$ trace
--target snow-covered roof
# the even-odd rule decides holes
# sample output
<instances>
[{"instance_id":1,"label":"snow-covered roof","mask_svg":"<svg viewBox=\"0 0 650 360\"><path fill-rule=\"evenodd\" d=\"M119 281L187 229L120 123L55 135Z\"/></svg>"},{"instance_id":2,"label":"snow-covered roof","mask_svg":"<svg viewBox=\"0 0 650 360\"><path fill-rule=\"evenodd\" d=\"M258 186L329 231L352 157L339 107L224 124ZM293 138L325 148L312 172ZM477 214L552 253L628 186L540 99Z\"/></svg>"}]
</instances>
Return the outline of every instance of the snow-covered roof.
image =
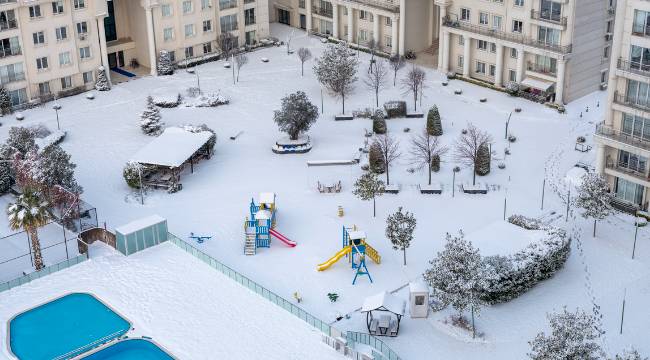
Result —
<instances>
[{"instance_id":1,"label":"snow-covered roof","mask_svg":"<svg viewBox=\"0 0 650 360\"><path fill-rule=\"evenodd\" d=\"M391 312L398 315L404 315L407 301L385 291L384 292L368 297L364 301L361 312L367 312L376 310L382 308Z\"/></svg>"},{"instance_id":2,"label":"snow-covered roof","mask_svg":"<svg viewBox=\"0 0 650 360\"><path fill-rule=\"evenodd\" d=\"M275 201L275 194L271 192L265 192L259 194L259 203L262 204L273 204Z\"/></svg>"},{"instance_id":3,"label":"snow-covered roof","mask_svg":"<svg viewBox=\"0 0 650 360\"><path fill-rule=\"evenodd\" d=\"M351 240L362 239L366 239L366 233L363 231L353 231L349 232L349 237Z\"/></svg>"},{"instance_id":4,"label":"snow-covered roof","mask_svg":"<svg viewBox=\"0 0 650 360\"><path fill-rule=\"evenodd\" d=\"M535 88L544 91L548 90L550 87L554 85L554 83L552 82L542 80L529 77L527 77L520 83L523 85Z\"/></svg>"},{"instance_id":5,"label":"snow-covered roof","mask_svg":"<svg viewBox=\"0 0 650 360\"><path fill-rule=\"evenodd\" d=\"M259 210L255 215L255 219L259 220L263 220L270 219L271 217L271 212L267 210Z\"/></svg>"},{"instance_id":6,"label":"snow-covered roof","mask_svg":"<svg viewBox=\"0 0 650 360\"><path fill-rule=\"evenodd\" d=\"M171 127L164 130L162 134L148 144L133 156L132 160L138 163L172 167L179 167L186 161L210 139L212 133L207 131L197 132L199 133L190 132L178 127Z\"/></svg>"},{"instance_id":7,"label":"snow-covered roof","mask_svg":"<svg viewBox=\"0 0 650 360\"><path fill-rule=\"evenodd\" d=\"M412 293L420 293L420 292L424 293L428 293L429 289L427 285L420 281L415 281L417 282L410 282L409 285L409 292Z\"/></svg>"},{"instance_id":8,"label":"snow-covered roof","mask_svg":"<svg viewBox=\"0 0 650 360\"><path fill-rule=\"evenodd\" d=\"M139 219L118 227L115 230L120 233L126 235L143 229L159 223L165 221L166 219L158 215L153 215Z\"/></svg>"}]
</instances>

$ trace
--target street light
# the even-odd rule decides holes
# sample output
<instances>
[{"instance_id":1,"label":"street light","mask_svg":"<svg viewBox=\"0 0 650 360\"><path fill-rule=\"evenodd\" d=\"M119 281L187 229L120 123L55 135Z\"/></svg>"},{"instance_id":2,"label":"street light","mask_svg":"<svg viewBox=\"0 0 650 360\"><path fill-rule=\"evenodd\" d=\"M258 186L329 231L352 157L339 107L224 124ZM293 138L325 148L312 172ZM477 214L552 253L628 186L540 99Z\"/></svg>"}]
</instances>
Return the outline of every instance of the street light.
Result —
<instances>
[{"instance_id":1,"label":"street light","mask_svg":"<svg viewBox=\"0 0 650 360\"><path fill-rule=\"evenodd\" d=\"M60 130L60 125L59 120L58 111L62 108L60 104L56 103L51 107L55 110L56 114L57 125L57 129Z\"/></svg>"}]
</instances>

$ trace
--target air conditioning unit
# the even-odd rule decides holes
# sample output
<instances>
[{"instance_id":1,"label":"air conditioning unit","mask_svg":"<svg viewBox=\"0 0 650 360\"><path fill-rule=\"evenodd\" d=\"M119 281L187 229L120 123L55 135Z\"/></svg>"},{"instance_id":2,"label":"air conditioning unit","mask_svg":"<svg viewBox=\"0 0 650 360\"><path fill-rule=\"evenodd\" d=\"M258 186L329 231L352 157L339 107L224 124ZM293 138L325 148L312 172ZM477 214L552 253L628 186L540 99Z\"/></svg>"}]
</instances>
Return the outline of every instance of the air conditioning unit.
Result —
<instances>
[{"instance_id":1,"label":"air conditioning unit","mask_svg":"<svg viewBox=\"0 0 650 360\"><path fill-rule=\"evenodd\" d=\"M87 36L86 34L79 34L79 39L83 41L84 40L86 40Z\"/></svg>"},{"instance_id":2,"label":"air conditioning unit","mask_svg":"<svg viewBox=\"0 0 650 360\"><path fill-rule=\"evenodd\" d=\"M611 33L606 33L605 36L605 41L611 41L613 38L613 34Z\"/></svg>"}]
</instances>

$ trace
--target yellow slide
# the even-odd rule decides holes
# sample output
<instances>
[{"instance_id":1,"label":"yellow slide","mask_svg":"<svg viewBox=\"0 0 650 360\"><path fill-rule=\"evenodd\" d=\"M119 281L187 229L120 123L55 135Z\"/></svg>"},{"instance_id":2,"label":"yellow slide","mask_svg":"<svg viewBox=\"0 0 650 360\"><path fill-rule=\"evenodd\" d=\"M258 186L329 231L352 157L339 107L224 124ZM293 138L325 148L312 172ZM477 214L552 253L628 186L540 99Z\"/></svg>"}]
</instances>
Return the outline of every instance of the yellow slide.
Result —
<instances>
[{"instance_id":1,"label":"yellow slide","mask_svg":"<svg viewBox=\"0 0 650 360\"><path fill-rule=\"evenodd\" d=\"M351 246L346 246L348 247L344 248L338 252L331 258L325 262L317 266L317 271L322 271L327 269L332 265L337 262L340 258L347 254L351 253Z\"/></svg>"}]
</instances>

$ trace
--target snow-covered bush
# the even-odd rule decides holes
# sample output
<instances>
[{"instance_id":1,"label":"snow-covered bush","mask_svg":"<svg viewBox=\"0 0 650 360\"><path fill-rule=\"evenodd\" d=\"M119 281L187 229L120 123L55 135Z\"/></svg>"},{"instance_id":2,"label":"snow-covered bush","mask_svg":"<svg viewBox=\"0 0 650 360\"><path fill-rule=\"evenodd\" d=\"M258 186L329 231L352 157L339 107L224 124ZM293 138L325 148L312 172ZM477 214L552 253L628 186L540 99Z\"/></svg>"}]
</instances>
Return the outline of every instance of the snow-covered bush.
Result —
<instances>
[{"instance_id":1,"label":"snow-covered bush","mask_svg":"<svg viewBox=\"0 0 650 360\"><path fill-rule=\"evenodd\" d=\"M370 171L376 174L381 174L385 172L386 168L382 154L380 146L375 141L370 145L368 157L369 161L369 167Z\"/></svg>"},{"instance_id":2,"label":"snow-covered bush","mask_svg":"<svg viewBox=\"0 0 650 360\"><path fill-rule=\"evenodd\" d=\"M386 134L387 130L386 120L381 118L373 118L373 132L376 134Z\"/></svg>"},{"instance_id":3,"label":"snow-covered bush","mask_svg":"<svg viewBox=\"0 0 650 360\"><path fill-rule=\"evenodd\" d=\"M386 114L387 118L392 118L405 117L407 112L406 109L406 101L390 101L383 104Z\"/></svg>"},{"instance_id":4,"label":"snow-covered bush","mask_svg":"<svg viewBox=\"0 0 650 360\"><path fill-rule=\"evenodd\" d=\"M486 275L486 283L480 294L481 299L486 302L492 304L508 301L517 297L531 288L541 281L551 277L564 266L570 252L570 240L562 229L546 226L537 220L519 215L513 215L507 220L511 223L528 230L540 230L545 232L544 238L540 241L532 243L520 251L510 256L489 256L483 258L483 264Z\"/></svg>"},{"instance_id":5,"label":"snow-covered bush","mask_svg":"<svg viewBox=\"0 0 650 360\"><path fill-rule=\"evenodd\" d=\"M172 75L174 72L173 61L172 63L171 55L168 51L162 50L159 54L158 64L157 67L157 71L158 75Z\"/></svg>"},{"instance_id":6,"label":"snow-covered bush","mask_svg":"<svg viewBox=\"0 0 650 360\"><path fill-rule=\"evenodd\" d=\"M13 179L11 175L11 166L9 162L0 162L0 194L4 194L8 192L13 184Z\"/></svg>"},{"instance_id":7,"label":"snow-covered bush","mask_svg":"<svg viewBox=\"0 0 650 360\"><path fill-rule=\"evenodd\" d=\"M180 93L176 94L167 96L161 95L152 96L153 102L156 106L163 108L174 108L179 106L182 102L182 97Z\"/></svg>"},{"instance_id":8,"label":"snow-covered bush","mask_svg":"<svg viewBox=\"0 0 650 360\"><path fill-rule=\"evenodd\" d=\"M290 94L282 99L281 109L274 111L274 122L278 125L279 130L288 134L290 140L297 140L300 134L308 131L314 122L315 123L319 115L318 109L310 100L304 91L299 91Z\"/></svg>"},{"instance_id":9,"label":"snow-covered bush","mask_svg":"<svg viewBox=\"0 0 650 360\"><path fill-rule=\"evenodd\" d=\"M140 188L140 184L141 174L144 170L141 164L133 161L129 161L125 166L123 170L123 176L128 186L132 188Z\"/></svg>"},{"instance_id":10,"label":"snow-covered bush","mask_svg":"<svg viewBox=\"0 0 650 360\"><path fill-rule=\"evenodd\" d=\"M97 71L97 78L95 84L95 89L98 91L106 91L110 90L110 85L107 77L105 68L102 66L100 66Z\"/></svg>"},{"instance_id":11,"label":"snow-covered bush","mask_svg":"<svg viewBox=\"0 0 650 360\"><path fill-rule=\"evenodd\" d=\"M217 138L216 133L213 129L209 128L206 124L202 124L198 126L194 125L188 125L183 125L182 128L188 132L197 133L204 131L208 131L208 132L212 133L212 135L208 141L207 144L210 151L212 152L216 144Z\"/></svg>"},{"instance_id":12,"label":"snow-covered bush","mask_svg":"<svg viewBox=\"0 0 650 360\"><path fill-rule=\"evenodd\" d=\"M491 156L489 147L487 143L482 143L478 148L476 159L475 170L477 175L482 176L489 174L491 166Z\"/></svg>"},{"instance_id":13,"label":"snow-covered bush","mask_svg":"<svg viewBox=\"0 0 650 360\"><path fill-rule=\"evenodd\" d=\"M45 136L37 136L36 143L41 151L43 151L50 146L57 145L61 143L64 139L66 135L66 131L58 130Z\"/></svg>"},{"instance_id":14,"label":"snow-covered bush","mask_svg":"<svg viewBox=\"0 0 650 360\"><path fill-rule=\"evenodd\" d=\"M431 159L431 171L435 172L439 172L440 170L440 161L441 163L440 155L438 154L434 154Z\"/></svg>"},{"instance_id":15,"label":"snow-covered bush","mask_svg":"<svg viewBox=\"0 0 650 360\"><path fill-rule=\"evenodd\" d=\"M218 93L205 93L207 94L202 94L195 98L185 103L186 106L203 107L215 107L223 105L229 104L230 100L226 97Z\"/></svg>"},{"instance_id":16,"label":"snow-covered bush","mask_svg":"<svg viewBox=\"0 0 650 360\"><path fill-rule=\"evenodd\" d=\"M508 137L508 141L512 143L516 142L517 138L515 135L509 134Z\"/></svg>"},{"instance_id":17,"label":"snow-covered bush","mask_svg":"<svg viewBox=\"0 0 650 360\"><path fill-rule=\"evenodd\" d=\"M0 112L2 115L9 114L13 111L11 100L7 90L3 87L0 87Z\"/></svg>"},{"instance_id":18,"label":"snow-covered bush","mask_svg":"<svg viewBox=\"0 0 650 360\"><path fill-rule=\"evenodd\" d=\"M456 77L456 73L454 72L447 72L446 76L448 80L455 79Z\"/></svg>"},{"instance_id":19,"label":"snow-covered bush","mask_svg":"<svg viewBox=\"0 0 650 360\"><path fill-rule=\"evenodd\" d=\"M426 125L427 133L432 136L439 136L443 135L443 131L441 121L440 115L438 109L435 104L429 111L427 115L427 121Z\"/></svg>"},{"instance_id":20,"label":"snow-covered bush","mask_svg":"<svg viewBox=\"0 0 650 360\"><path fill-rule=\"evenodd\" d=\"M194 98L198 97L201 93L201 89L199 87L195 87L194 86L187 88L186 92L187 96L187 97Z\"/></svg>"},{"instance_id":21,"label":"snow-covered bush","mask_svg":"<svg viewBox=\"0 0 650 360\"><path fill-rule=\"evenodd\" d=\"M142 112L141 118L140 125L143 132L147 135L158 136L163 130L163 124L161 121L161 117L159 109L155 105L151 96L147 96L147 102L146 109Z\"/></svg>"},{"instance_id":22,"label":"snow-covered bush","mask_svg":"<svg viewBox=\"0 0 650 360\"><path fill-rule=\"evenodd\" d=\"M519 93L520 87L518 83L514 82L511 81L506 84L506 91L509 95L514 96L515 96Z\"/></svg>"}]
</instances>

